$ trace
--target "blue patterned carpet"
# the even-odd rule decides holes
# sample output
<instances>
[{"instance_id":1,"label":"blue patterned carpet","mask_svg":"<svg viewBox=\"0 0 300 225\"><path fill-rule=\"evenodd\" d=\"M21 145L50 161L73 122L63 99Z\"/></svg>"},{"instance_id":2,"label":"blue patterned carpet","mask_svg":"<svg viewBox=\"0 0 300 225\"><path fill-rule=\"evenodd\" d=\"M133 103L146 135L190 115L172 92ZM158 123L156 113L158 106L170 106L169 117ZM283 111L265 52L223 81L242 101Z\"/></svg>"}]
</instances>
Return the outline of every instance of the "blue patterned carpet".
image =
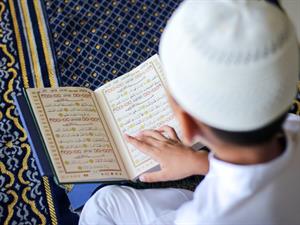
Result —
<instances>
[{"instance_id":1,"label":"blue patterned carpet","mask_svg":"<svg viewBox=\"0 0 300 225\"><path fill-rule=\"evenodd\" d=\"M56 67L53 57L48 37L49 35L43 11L43 2L35 1L26 1L0 0L0 7L0 120L0 224L8 225L37 224L77 224L78 217L68 210L68 202L64 190L56 185L51 178L45 177L41 177L37 171L35 162L31 154L31 150L27 140L27 136L21 123L13 101L13 96L20 94L22 88L35 87L54 86L58 86Z\"/></svg>"},{"instance_id":2,"label":"blue patterned carpet","mask_svg":"<svg viewBox=\"0 0 300 225\"><path fill-rule=\"evenodd\" d=\"M69 210L69 204L65 192L71 187L66 185L63 189L55 184L50 177L41 177L37 171L26 136L13 101L13 96L18 95L23 87L85 86L94 89L106 82L127 72L157 52L159 39L167 20L176 7L182 1L166 0L76 0L0 0L0 166L0 224L9 225L57 224L62 225L77 224L78 216ZM191 178L179 182L154 184L150 185L136 184L138 188L173 186L178 186L192 189L200 178ZM291 111L300 115L300 94L298 94Z\"/></svg>"},{"instance_id":3,"label":"blue patterned carpet","mask_svg":"<svg viewBox=\"0 0 300 225\"><path fill-rule=\"evenodd\" d=\"M61 84L64 86L84 86L93 89L97 88L105 82L113 79L127 72L157 52L159 39L167 20L180 1L127 0L120 1L106 0L101 1L89 0L78 0L76 1L46 1L46 8L48 16L59 70L61 74Z\"/></svg>"}]
</instances>

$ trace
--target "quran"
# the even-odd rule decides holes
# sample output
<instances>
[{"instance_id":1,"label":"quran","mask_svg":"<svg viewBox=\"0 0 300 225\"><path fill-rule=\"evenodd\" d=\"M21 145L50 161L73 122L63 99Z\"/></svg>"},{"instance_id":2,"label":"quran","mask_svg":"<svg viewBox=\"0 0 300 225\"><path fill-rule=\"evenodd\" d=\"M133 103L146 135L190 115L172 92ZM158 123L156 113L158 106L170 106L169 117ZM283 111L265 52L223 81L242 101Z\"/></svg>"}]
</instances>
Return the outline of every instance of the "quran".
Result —
<instances>
[{"instance_id":1,"label":"quran","mask_svg":"<svg viewBox=\"0 0 300 225\"><path fill-rule=\"evenodd\" d=\"M32 151L37 163L38 168L42 175L53 175L59 183L71 183L124 180L135 180L143 172L159 169L159 164L155 161L136 149L124 140L124 134L135 135L145 129L156 129L166 124L172 126L178 131L178 124L169 105L165 90L165 80L158 56L155 55L131 71L105 84L94 91L81 87L31 88L24 90L24 95L16 97L17 106L20 112L21 119L27 131L29 141L32 147Z\"/></svg>"}]
</instances>

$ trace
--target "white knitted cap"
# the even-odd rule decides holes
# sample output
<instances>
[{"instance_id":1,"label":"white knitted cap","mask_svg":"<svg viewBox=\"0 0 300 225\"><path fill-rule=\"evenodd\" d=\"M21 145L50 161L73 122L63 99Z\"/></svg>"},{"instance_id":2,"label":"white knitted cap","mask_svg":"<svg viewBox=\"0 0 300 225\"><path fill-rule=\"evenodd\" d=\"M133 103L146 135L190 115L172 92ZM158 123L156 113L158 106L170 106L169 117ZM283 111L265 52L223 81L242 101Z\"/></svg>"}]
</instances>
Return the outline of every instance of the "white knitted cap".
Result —
<instances>
[{"instance_id":1,"label":"white knitted cap","mask_svg":"<svg viewBox=\"0 0 300 225\"><path fill-rule=\"evenodd\" d=\"M289 109L296 94L296 85L299 72L299 54L295 32L287 16L276 7L264 1L252 0L187 0L182 3L169 20L161 39L160 48L160 55L170 91L175 100L190 114L201 121L213 127L229 131L248 131L260 128L268 124Z\"/></svg>"}]
</instances>

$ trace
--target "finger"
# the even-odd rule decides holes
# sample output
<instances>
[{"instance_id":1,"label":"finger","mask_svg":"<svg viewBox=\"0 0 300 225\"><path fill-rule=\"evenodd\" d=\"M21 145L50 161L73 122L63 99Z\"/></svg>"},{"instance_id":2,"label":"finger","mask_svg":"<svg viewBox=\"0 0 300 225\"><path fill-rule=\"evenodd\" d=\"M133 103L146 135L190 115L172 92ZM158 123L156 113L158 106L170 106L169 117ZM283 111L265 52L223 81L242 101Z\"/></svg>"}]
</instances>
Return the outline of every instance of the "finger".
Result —
<instances>
[{"instance_id":1,"label":"finger","mask_svg":"<svg viewBox=\"0 0 300 225\"><path fill-rule=\"evenodd\" d=\"M140 140L136 138L126 134L125 133L124 137L128 143L132 144L135 147L140 151L149 156L155 160L157 161L159 160L157 155L157 151L150 145L146 142L142 140Z\"/></svg>"},{"instance_id":2,"label":"finger","mask_svg":"<svg viewBox=\"0 0 300 225\"><path fill-rule=\"evenodd\" d=\"M161 127L157 130L163 132L166 132L169 137L173 140L177 141L181 141L180 140L174 128L171 127L167 125L165 125Z\"/></svg>"},{"instance_id":3,"label":"finger","mask_svg":"<svg viewBox=\"0 0 300 225\"><path fill-rule=\"evenodd\" d=\"M158 149L160 148L162 143L163 143L162 140L159 140L150 136L142 135L140 136L138 136L137 139L143 142L144 142L149 145L153 147L155 148L153 149Z\"/></svg>"},{"instance_id":4,"label":"finger","mask_svg":"<svg viewBox=\"0 0 300 225\"><path fill-rule=\"evenodd\" d=\"M145 142L142 141L132 136L125 134L124 137L127 142L131 144L135 147L141 150L142 151L147 151L148 148L150 148L150 145Z\"/></svg>"},{"instance_id":5,"label":"finger","mask_svg":"<svg viewBox=\"0 0 300 225\"><path fill-rule=\"evenodd\" d=\"M138 136L140 137L142 136L146 136L154 138L158 140L165 141L166 139L166 137L164 136L159 132L155 130L145 130L141 132L140 132Z\"/></svg>"},{"instance_id":6,"label":"finger","mask_svg":"<svg viewBox=\"0 0 300 225\"><path fill-rule=\"evenodd\" d=\"M143 174L138 178L143 182L154 182L167 181L168 179L168 177L165 171L160 170L160 171L148 173Z\"/></svg>"}]
</instances>

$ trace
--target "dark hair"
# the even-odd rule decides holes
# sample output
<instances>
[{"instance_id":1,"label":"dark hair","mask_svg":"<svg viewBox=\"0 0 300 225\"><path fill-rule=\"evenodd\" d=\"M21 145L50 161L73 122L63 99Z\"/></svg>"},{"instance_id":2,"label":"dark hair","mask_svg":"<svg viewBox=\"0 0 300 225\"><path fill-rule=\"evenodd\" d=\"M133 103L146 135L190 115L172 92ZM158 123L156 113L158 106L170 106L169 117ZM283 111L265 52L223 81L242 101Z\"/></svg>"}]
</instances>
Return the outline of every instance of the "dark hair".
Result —
<instances>
[{"instance_id":1,"label":"dark hair","mask_svg":"<svg viewBox=\"0 0 300 225\"><path fill-rule=\"evenodd\" d=\"M209 127L215 135L216 137L225 142L242 146L250 146L262 144L267 142L268 141L278 133L282 131L282 125L286 118L288 113L284 113L284 114L275 120L271 123L261 128L255 130L242 132L234 132L222 130L209 126Z\"/></svg>"},{"instance_id":2,"label":"dark hair","mask_svg":"<svg viewBox=\"0 0 300 225\"><path fill-rule=\"evenodd\" d=\"M280 9L282 10L282 7L279 1L280 0L265 0L268 2L276 6Z\"/></svg>"}]
</instances>

